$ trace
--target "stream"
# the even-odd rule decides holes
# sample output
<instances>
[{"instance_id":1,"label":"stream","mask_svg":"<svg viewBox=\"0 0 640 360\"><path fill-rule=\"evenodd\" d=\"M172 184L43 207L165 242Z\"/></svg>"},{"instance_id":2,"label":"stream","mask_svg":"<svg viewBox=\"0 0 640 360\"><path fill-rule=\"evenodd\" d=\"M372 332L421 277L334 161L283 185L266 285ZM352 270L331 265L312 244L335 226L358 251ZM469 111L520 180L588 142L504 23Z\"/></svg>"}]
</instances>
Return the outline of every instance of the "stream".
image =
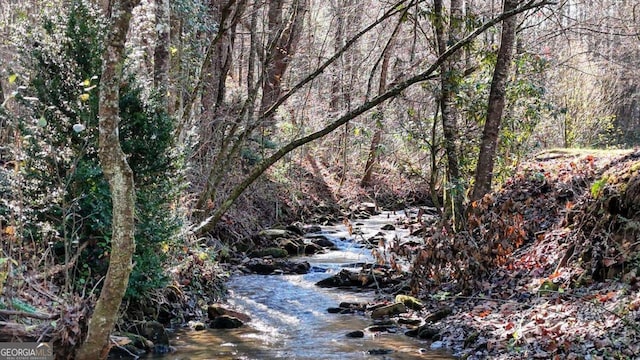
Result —
<instances>
[{"instance_id":1,"label":"stream","mask_svg":"<svg viewBox=\"0 0 640 360\"><path fill-rule=\"evenodd\" d=\"M366 316L350 314L331 314L326 311L330 307L336 307L341 302L370 302L376 295L372 292L358 292L316 287L315 283L338 272L343 268L360 266L365 262L372 262L371 250L356 244L344 225L322 227L322 233L338 245L338 250L297 258L311 263L311 269L307 275L239 275L231 278L228 285L230 291L229 304L233 308L249 315L252 320L240 328L228 330L210 329L199 331L180 330L173 334L172 344L177 351L163 358L174 360L233 359L452 359L450 354L429 349L431 343L406 336L401 330L396 333L375 334L366 332L364 338L349 338L345 336L348 332L364 329L372 324L372 320ZM382 225L392 223L406 215L402 213L384 212L365 220L358 220L353 234L367 238L379 232ZM408 236L408 230L383 231L390 242L396 235L400 238Z\"/></svg>"}]
</instances>

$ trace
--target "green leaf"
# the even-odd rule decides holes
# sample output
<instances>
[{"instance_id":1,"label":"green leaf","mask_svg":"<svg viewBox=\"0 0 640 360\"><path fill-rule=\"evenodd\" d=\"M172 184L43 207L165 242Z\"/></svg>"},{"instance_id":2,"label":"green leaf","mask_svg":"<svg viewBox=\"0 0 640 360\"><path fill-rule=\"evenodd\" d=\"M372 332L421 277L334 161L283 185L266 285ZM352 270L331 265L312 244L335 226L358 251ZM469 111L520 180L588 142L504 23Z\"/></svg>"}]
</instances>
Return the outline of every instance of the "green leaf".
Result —
<instances>
[{"instance_id":1,"label":"green leaf","mask_svg":"<svg viewBox=\"0 0 640 360\"><path fill-rule=\"evenodd\" d=\"M14 84L18 77L18 75L14 73L15 74L10 74L8 77L9 84Z\"/></svg>"},{"instance_id":2,"label":"green leaf","mask_svg":"<svg viewBox=\"0 0 640 360\"><path fill-rule=\"evenodd\" d=\"M593 198L597 198L601 195L602 191L607 183L608 178L604 177L593 183L590 189L591 194Z\"/></svg>"}]
</instances>

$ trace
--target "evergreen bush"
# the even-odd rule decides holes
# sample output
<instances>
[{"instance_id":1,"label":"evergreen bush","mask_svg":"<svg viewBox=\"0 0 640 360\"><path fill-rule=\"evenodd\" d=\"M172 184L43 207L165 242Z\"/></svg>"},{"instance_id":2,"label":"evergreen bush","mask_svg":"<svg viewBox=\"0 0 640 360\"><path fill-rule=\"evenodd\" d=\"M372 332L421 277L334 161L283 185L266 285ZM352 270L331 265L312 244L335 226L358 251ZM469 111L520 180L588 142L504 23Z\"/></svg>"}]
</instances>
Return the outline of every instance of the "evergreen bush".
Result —
<instances>
[{"instance_id":1,"label":"evergreen bush","mask_svg":"<svg viewBox=\"0 0 640 360\"><path fill-rule=\"evenodd\" d=\"M21 44L26 44L23 49L25 81L16 97L24 107L21 116L9 118L19 129L22 142L21 166L24 224L23 238L32 240L42 248L52 247L57 263L68 261L82 243L89 243L75 267L70 286L79 290L83 287L92 288L106 273L110 248L111 226L111 203L109 186L101 171L98 158L98 97L104 27L97 12L82 1L74 1L67 13L44 14L41 29L25 29ZM130 74L121 86L120 141L135 175L136 189L136 244L135 263L126 297L136 300L152 289L160 287L166 282L162 267L168 245L175 240L181 224L173 206L183 177L178 165L180 160L174 145L174 123L164 111L156 107L153 94L145 100L134 76Z\"/></svg>"}]
</instances>

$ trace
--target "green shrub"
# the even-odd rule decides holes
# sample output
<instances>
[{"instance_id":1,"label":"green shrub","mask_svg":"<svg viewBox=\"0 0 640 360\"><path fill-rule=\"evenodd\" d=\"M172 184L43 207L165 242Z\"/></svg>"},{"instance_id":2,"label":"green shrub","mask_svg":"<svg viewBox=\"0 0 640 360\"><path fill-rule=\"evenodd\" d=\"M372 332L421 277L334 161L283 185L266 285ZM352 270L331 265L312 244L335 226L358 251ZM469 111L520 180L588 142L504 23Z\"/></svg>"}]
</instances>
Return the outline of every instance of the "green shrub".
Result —
<instances>
[{"instance_id":1,"label":"green shrub","mask_svg":"<svg viewBox=\"0 0 640 360\"><path fill-rule=\"evenodd\" d=\"M42 248L52 247L59 263L68 260L81 243L90 242L75 268L75 281L68 285L78 289L95 285L106 272L111 239L111 203L109 186L102 173L98 158L98 93L101 69L103 27L96 12L81 1L74 1L68 12L44 16L42 29L29 29L21 43L25 44L23 57L28 59L23 65L26 73L21 78L28 79L16 97L24 107L21 116L6 119L17 123L23 142L21 171L24 199L25 238L31 239ZM177 165L180 159L174 146L174 124L168 115L156 107L153 94L145 101L133 75L128 77L121 87L120 139L135 177L136 189L136 244L135 263L126 296L132 298L143 296L148 290L163 286L166 278L162 271L165 244L174 241L181 223L171 205L175 202L183 177Z\"/></svg>"}]
</instances>

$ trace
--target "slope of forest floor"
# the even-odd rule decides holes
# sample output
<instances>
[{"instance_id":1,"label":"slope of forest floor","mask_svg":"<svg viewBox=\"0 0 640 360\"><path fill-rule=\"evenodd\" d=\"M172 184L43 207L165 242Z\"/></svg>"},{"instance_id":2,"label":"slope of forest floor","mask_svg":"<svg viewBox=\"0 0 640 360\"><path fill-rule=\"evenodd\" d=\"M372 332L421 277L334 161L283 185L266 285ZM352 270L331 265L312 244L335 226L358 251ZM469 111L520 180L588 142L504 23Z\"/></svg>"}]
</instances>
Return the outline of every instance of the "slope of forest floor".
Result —
<instances>
[{"instance_id":1,"label":"slope of forest floor","mask_svg":"<svg viewBox=\"0 0 640 360\"><path fill-rule=\"evenodd\" d=\"M424 333L463 358L521 359L526 358L553 359L637 359L640 355L640 296L638 279L640 266L640 151L602 152L563 149L543 152L529 161L498 191L485 197L477 206L480 210L471 215L469 227L482 235L477 241L478 253L487 255L485 276L472 279L471 291L462 292L450 282L435 286L426 279L421 279L421 298L427 299L428 311L434 313L445 308L452 310L452 315L428 325L432 329ZM482 250L487 243L492 247L487 253Z\"/></svg>"}]
</instances>

